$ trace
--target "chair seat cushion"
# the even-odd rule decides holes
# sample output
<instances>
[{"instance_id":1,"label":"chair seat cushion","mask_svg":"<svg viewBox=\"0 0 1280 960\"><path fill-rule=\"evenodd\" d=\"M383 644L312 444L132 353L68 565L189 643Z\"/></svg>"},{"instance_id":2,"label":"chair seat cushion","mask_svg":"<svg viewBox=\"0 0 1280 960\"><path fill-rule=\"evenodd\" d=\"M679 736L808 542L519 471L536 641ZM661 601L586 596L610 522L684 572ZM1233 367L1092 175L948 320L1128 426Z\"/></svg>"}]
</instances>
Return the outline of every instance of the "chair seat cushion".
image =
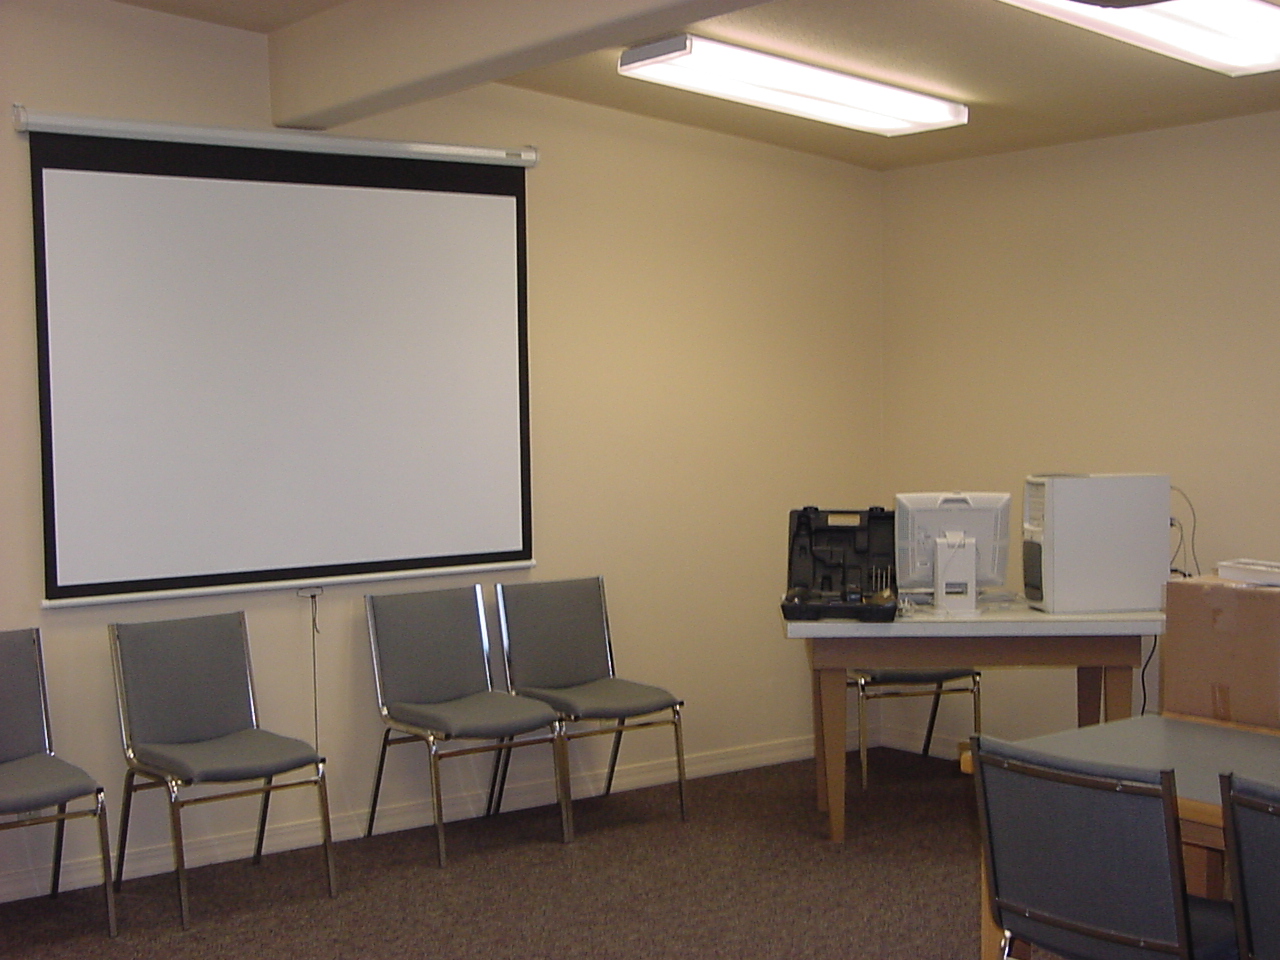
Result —
<instances>
[{"instance_id":1,"label":"chair seat cushion","mask_svg":"<svg viewBox=\"0 0 1280 960\"><path fill-rule=\"evenodd\" d=\"M977 672L968 668L957 668L940 670L856 670L850 672L855 676L865 676L870 683L883 684L931 684L969 678Z\"/></svg>"},{"instance_id":2,"label":"chair seat cushion","mask_svg":"<svg viewBox=\"0 0 1280 960\"><path fill-rule=\"evenodd\" d=\"M545 702L565 717L578 719L621 719L655 712L677 706L682 702L666 690L658 687L615 678L605 678L574 686L562 688L518 688L519 693Z\"/></svg>"},{"instance_id":3,"label":"chair seat cushion","mask_svg":"<svg viewBox=\"0 0 1280 960\"><path fill-rule=\"evenodd\" d=\"M435 704L394 703L388 704L388 712L392 718L404 724L443 735L447 738L497 739L514 736L552 725L558 718L554 710L542 701L492 690L478 692L454 700Z\"/></svg>"},{"instance_id":4,"label":"chair seat cushion","mask_svg":"<svg viewBox=\"0 0 1280 960\"><path fill-rule=\"evenodd\" d=\"M78 767L55 756L40 753L0 763L0 813L7 814L35 811L95 793L99 785Z\"/></svg>"},{"instance_id":5,"label":"chair seat cushion","mask_svg":"<svg viewBox=\"0 0 1280 960\"><path fill-rule=\"evenodd\" d=\"M323 761L309 743L259 729L246 729L219 738L182 744L134 744L134 754L142 764L184 782L229 782L264 778Z\"/></svg>"}]
</instances>

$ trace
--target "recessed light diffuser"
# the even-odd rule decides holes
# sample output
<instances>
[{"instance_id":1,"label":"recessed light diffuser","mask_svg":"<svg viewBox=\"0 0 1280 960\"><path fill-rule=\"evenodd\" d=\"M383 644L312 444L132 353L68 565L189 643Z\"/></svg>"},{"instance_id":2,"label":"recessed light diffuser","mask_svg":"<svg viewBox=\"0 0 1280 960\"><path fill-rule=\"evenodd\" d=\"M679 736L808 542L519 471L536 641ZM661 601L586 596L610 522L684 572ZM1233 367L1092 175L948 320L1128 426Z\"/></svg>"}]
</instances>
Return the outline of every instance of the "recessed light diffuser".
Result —
<instances>
[{"instance_id":1,"label":"recessed light diffuser","mask_svg":"<svg viewBox=\"0 0 1280 960\"><path fill-rule=\"evenodd\" d=\"M866 132L894 136L967 123L967 109L964 105L763 53L689 35L682 35L624 51L619 62L619 72L623 75Z\"/></svg>"},{"instance_id":2,"label":"recessed light diffuser","mask_svg":"<svg viewBox=\"0 0 1280 960\"><path fill-rule=\"evenodd\" d=\"M1088 29L1137 46L1234 77L1280 69L1280 8L1263 0L1162 0L1144 5L1112 9L1074 0L1001 0L1006 3Z\"/></svg>"}]
</instances>

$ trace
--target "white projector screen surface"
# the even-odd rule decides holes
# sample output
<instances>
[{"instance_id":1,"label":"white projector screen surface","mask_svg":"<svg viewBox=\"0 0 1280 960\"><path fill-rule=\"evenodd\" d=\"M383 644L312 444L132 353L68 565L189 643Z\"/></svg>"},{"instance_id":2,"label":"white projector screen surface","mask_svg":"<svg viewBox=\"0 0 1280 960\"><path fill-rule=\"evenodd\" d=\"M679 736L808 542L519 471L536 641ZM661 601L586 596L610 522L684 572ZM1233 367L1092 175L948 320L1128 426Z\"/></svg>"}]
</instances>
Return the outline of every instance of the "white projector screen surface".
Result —
<instances>
[{"instance_id":1,"label":"white projector screen surface","mask_svg":"<svg viewBox=\"0 0 1280 960\"><path fill-rule=\"evenodd\" d=\"M465 172L436 186L439 169L479 165L325 156L73 137L33 135L45 453L46 595L51 599L384 573L530 559L524 323L523 172L506 168ZM280 163L322 168L293 183L279 175ZM176 175L189 154L204 158ZM265 178L249 174L265 159Z\"/></svg>"}]
</instances>

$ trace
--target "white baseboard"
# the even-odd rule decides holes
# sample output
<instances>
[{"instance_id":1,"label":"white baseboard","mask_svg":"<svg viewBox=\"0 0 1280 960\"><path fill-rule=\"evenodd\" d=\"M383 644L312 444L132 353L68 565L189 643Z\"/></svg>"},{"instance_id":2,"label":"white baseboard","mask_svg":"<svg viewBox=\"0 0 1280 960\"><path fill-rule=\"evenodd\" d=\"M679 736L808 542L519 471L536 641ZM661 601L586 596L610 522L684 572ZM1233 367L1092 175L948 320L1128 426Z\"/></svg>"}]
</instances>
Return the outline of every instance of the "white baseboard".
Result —
<instances>
[{"instance_id":1,"label":"white baseboard","mask_svg":"<svg viewBox=\"0 0 1280 960\"><path fill-rule=\"evenodd\" d=\"M812 757L812 738L804 736L686 756L686 776L691 779ZM188 867L247 858L252 854L256 824L250 815L243 831L211 837L188 837L185 848ZM0 872L0 903L48 894L50 861L38 861L34 852L26 865ZM617 792L675 782L674 759L618 766L613 789ZM270 853L320 844L319 819L309 818L288 823L270 823L266 837L266 850ZM433 823L429 796L412 802L379 807L375 832L379 833L415 828ZM145 846L129 845L125 879L173 871L172 852L168 843ZM502 809L513 810L554 803L554 786L550 778L508 783ZM64 891L102 884L99 858L92 856L64 861L61 886ZM473 791L445 796L445 822L482 815L487 797L481 792ZM363 836L369 811L365 809L331 813L331 824L335 841ZM590 796L603 789L604 768L575 772L572 788L576 796ZM113 839L119 823L113 815L111 825Z\"/></svg>"},{"instance_id":2,"label":"white baseboard","mask_svg":"<svg viewBox=\"0 0 1280 960\"><path fill-rule=\"evenodd\" d=\"M686 756L686 775L692 779L813 757L812 739L807 735ZM186 858L189 867L250 857L254 840L253 817L248 817L245 830L211 837L187 837ZM0 903L47 894L50 864L33 853L27 863L0 873ZM375 832L380 834L425 826L433 823L429 796L409 802L379 806ZM674 759L666 759L618 766L613 789L618 792L675 782ZM320 840L318 819L308 818L288 823L270 823L265 841L267 853L316 846ZM168 843L129 847L126 878L166 873L173 870L172 851ZM515 810L554 803L554 786L549 778L509 782L502 809ZM869 717L869 741L872 746L886 746L910 752L919 751L924 731L912 726L890 726ZM102 881L98 857L90 856L64 861L61 889L68 890L99 885ZM445 822L481 816L487 799L480 790L445 795ZM367 821L367 809L331 813L334 840L347 840L363 836ZM603 767L574 773L572 789L577 797L591 796L602 791L605 771ZM936 730L930 755L954 760L961 740ZM857 750L856 722L851 710L848 749ZM113 815L111 826L113 844L118 824Z\"/></svg>"}]
</instances>

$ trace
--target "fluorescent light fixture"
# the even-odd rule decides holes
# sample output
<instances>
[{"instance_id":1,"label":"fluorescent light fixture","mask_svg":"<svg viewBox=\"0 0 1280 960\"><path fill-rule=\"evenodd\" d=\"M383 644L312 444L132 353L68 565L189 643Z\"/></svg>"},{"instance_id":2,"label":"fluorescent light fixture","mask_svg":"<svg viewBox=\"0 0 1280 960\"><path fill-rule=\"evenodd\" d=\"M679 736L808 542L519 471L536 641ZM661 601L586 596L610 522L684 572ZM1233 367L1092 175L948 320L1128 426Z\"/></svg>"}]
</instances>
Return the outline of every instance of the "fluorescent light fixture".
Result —
<instances>
[{"instance_id":1,"label":"fluorescent light fixture","mask_svg":"<svg viewBox=\"0 0 1280 960\"><path fill-rule=\"evenodd\" d=\"M712 96L888 137L967 123L967 106L763 53L689 35L682 35L629 49L622 54L618 65L620 74Z\"/></svg>"},{"instance_id":2,"label":"fluorescent light fixture","mask_svg":"<svg viewBox=\"0 0 1280 960\"><path fill-rule=\"evenodd\" d=\"M1006 3L1103 34L1143 48L1234 77L1255 74L1280 69L1280 8L1263 0L1160 0L1143 5L1112 9L1074 0L1001 0Z\"/></svg>"}]
</instances>

